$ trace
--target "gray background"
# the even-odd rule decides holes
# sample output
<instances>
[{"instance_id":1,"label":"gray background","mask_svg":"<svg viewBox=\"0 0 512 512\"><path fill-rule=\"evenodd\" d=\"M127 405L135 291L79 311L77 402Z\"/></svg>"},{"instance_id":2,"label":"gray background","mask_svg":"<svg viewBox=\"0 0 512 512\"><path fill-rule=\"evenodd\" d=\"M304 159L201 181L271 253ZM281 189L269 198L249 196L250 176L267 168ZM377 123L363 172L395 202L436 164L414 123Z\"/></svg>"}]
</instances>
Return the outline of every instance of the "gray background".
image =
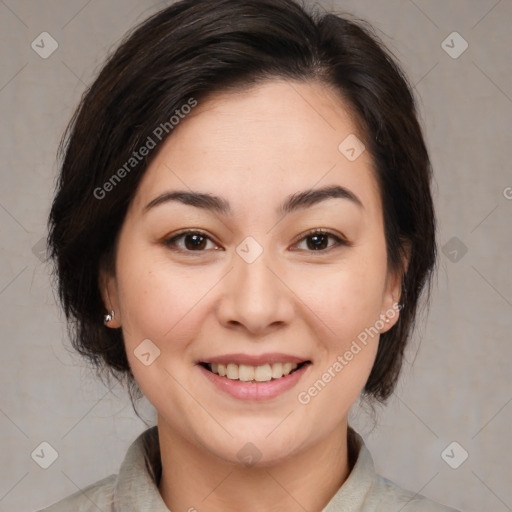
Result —
<instances>
[{"instance_id":1,"label":"gray background","mask_svg":"<svg viewBox=\"0 0 512 512\"><path fill-rule=\"evenodd\" d=\"M324 8L350 12L371 21L403 65L420 98L421 115L435 171L435 198L439 219L440 266L429 317L422 321L409 350L399 387L386 408L378 410L378 425L373 429L371 417L355 406L353 422L365 437L379 471L402 486L465 511L512 511L512 441L511 331L512 294L511 251L512 177L511 168L512 98L511 47L512 2L508 0L426 0L354 1L322 1ZM164 5L160 2L136 0L66 0L0 0L0 30L2 61L0 80L1 133L0 240L0 314L2 333L0 420L0 511L36 510L116 471L129 444L146 427L134 414L126 394L118 384L109 392L69 347L62 315L56 305L47 266L41 262L40 251L57 171L55 154L59 138L84 89L99 68L106 54L128 29ZM48 59L41 58L30 46L43 30L49 33L60 45ZM48 469L42 469L30 455L45 440L58 451L58 457ZM447 54L441 43L455 30L470 44L457 59ZM455 470L440 455L453 440L462 446L448 451L450 462L460 462L463 448L470 456ZM445 43L459 53L462 41L451 38ZM149 422L155 420L151 406L142 407Z\"/></svg>"}]
</instances>

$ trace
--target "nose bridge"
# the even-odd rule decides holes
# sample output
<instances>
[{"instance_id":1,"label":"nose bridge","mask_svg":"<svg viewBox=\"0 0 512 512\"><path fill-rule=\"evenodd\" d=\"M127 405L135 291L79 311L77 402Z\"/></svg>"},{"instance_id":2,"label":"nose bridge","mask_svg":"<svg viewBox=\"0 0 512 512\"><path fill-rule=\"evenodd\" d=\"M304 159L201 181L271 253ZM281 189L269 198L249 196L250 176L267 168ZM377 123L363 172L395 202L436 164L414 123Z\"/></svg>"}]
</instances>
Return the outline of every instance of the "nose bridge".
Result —
<instances>
[{"instance_id":1,"label":"nose bridge","mask_svg":"<svg viewBox=\"0 0 512 512\"><path fill-rule=\"evenodd\" d=\"M278 266L269 249L264 251L262 246L247 239L238 246L233 262L234 267L226 284L227 288L224 295L224 302L221 309L223 322L233 324L242 324L252 332L261 331L277 323L285 323L290 321L293 309L290 299L291 293L279 278Z\"/></svg>"},{"instance_id":2,"label":"nose bridge","mask_svg":"<svg viewBox=\"0 0 512 512\"><path fill-rule=\"evenodd\" d=\"M236 290L240 292L241 297L244 297L252 302L259 303L258 298L266 298L275 297L277 290L276 291L275 275L269 269L271 263L266 252L264 252L253 261L249 262L242 258L237 258L238 260L235 265L235 269L237 276L237 283Z\"/></svg>"}]
</instances>

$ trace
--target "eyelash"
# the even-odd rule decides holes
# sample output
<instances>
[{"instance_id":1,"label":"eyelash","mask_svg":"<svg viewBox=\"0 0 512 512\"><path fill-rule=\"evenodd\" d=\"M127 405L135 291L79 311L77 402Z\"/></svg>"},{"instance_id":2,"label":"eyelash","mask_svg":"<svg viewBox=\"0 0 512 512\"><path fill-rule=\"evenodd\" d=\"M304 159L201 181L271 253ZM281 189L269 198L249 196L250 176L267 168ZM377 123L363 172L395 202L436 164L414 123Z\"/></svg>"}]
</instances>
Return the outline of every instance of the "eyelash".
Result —
<instances>
[{"instance_id":1,"label":"eyelash","mask_svg":"<svg viewBox=\"0 0 512 512\"><path fill-rule=\"evenodd\" d=\"M326 253L334 247L351 246L352 244L346 240L327 230L321 229L312 229L301 236L294 244L295 245L315 235L324 235L334 239L335 243L325 249L313 250L306 250L310 253ZM186 230L163 241L164 245L177 252L186 253L202 253L207 251L205 250L197 250L197 251L179 248L176 247L175 243L176 241L189 235L198 235L203 237L214 243L211 239L205 232L198 230Z\"/></svg>"}]
</instances>

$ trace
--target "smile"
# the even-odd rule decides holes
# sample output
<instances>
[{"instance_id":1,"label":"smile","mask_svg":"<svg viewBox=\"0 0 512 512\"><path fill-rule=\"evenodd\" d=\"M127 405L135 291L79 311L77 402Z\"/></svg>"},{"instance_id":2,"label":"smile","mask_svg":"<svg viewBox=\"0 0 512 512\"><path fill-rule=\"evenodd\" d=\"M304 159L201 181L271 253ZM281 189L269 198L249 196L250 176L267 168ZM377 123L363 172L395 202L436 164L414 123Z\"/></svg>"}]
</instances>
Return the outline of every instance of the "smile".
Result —
<instances>
[{"instance_id":1,"label":"smile","mask_svg":"<svg viewBox=\"0 0 512 512\"><path fill-rule=\"evenodd\" d=\"M312 365L312 361L292 362L276 362L259 364L255 366L247 364L228 363L225 359L224 362L199 362L196 366L210 384L214 386L212 388L239 400L254 401L261 401L275 398L296 386L299 381L308 371Z\"/></svg>"},{"instance_id":2,"label":"smile","mask_svg":"<svg viewBox=\"0 0 512 512\"><path fill-rule=\"evenodd\" d=\"M229 364L215 363L201 363L207 369L213 373L231 380L237 380L245 382L267 382L275 379L279 379L292 373L309 362L305 361L299 364L297 363L287 362L283 363L279 362L271 364L267 363L259 366L254 366L243 364L227 363Z\"/></svg>"}]
</instances>

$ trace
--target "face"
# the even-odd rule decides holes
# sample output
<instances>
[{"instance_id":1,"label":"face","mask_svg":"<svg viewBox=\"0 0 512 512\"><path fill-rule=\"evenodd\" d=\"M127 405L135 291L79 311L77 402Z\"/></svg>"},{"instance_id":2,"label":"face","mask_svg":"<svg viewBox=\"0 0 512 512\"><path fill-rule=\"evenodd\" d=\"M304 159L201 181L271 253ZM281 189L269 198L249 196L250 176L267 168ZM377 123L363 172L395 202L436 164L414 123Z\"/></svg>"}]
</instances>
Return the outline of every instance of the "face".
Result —
<instances>
[{"instance_id":1,"label":"face","mask_svg":"<svg viewBox=\"0 0 512 512\"><path fill-rule=\"evenodd\" d=\"M340 98L322 84L273 81L236 94L216 95L199 104L174 130L146 172L127 213L119 238L115 274L102 281L106 308L117 312L111 327L122 327L129 362L139 387L157 410L160 423L177 437L227 461L239 462L241 448L249 441L258 448L261 465L289 457L317 444L346 424L347 412L364 386L373 365L381 333L392 327L398 318L399 280L388 273L381 201L368 150L357 156L343 140L358 133ZM178 191L203 197L166 196ZM315 193L324 188L331 193ZM389 323L382 320L387 311Z\"/></svg>"}]
</instances>

